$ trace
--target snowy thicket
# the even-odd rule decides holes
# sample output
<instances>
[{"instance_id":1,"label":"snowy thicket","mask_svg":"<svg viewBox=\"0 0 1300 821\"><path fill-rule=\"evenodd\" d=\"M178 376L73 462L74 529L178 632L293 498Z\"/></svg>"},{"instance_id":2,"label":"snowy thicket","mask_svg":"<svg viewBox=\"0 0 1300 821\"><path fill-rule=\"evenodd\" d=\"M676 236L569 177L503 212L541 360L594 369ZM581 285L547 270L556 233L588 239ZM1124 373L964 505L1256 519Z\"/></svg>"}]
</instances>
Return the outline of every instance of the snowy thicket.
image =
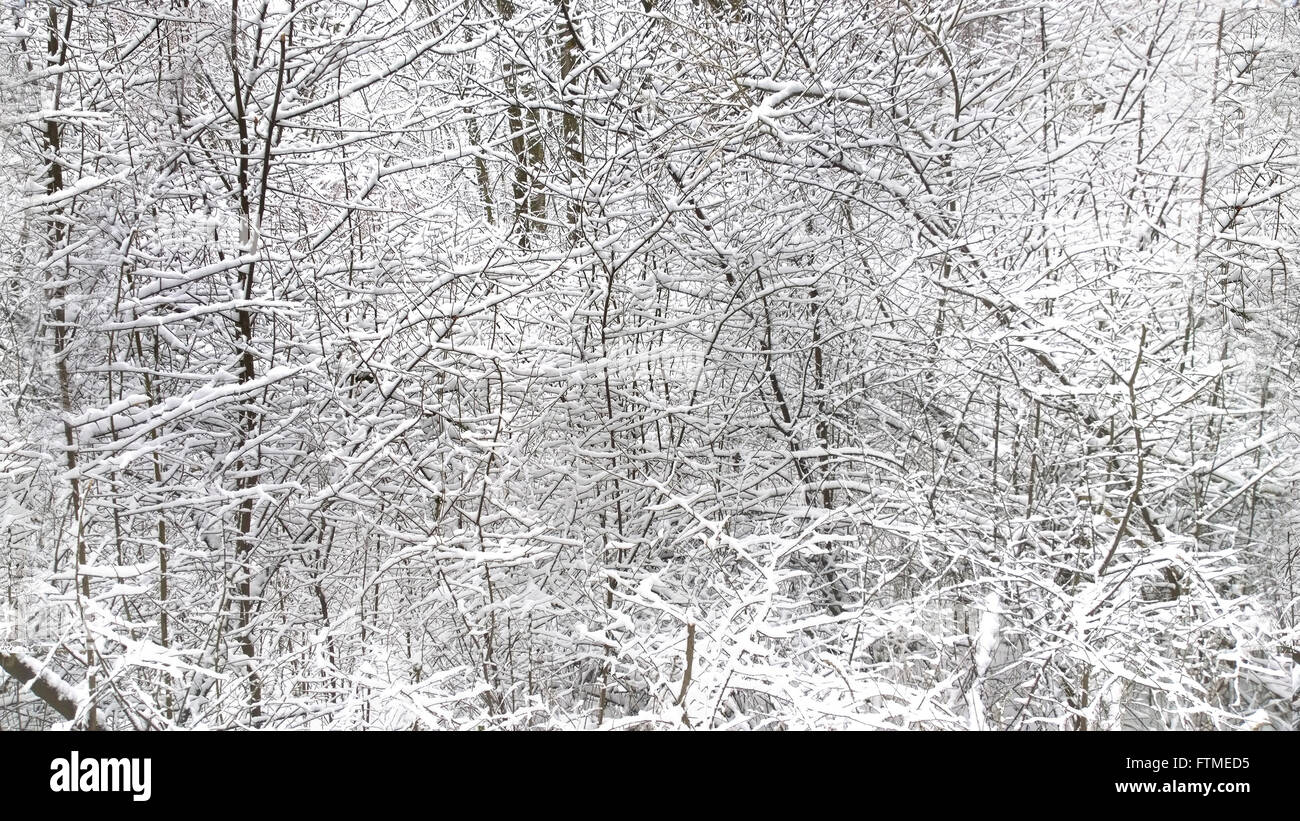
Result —
<instances>
[{"instance_id":1,"label":"snowy thicket","mask_svg":"<svg viewBox=\"0 0 1300 821\"><path fill-rule=\"evenodd\" d=\"M904 0L851 4L788 0L101 0L10 3L0 37L0 455L2 728L62 726L128 728L1295 728L1300 465L1297 102L1300 97L1300 11L1271 2Z\"/></svg>"}]
</instances>

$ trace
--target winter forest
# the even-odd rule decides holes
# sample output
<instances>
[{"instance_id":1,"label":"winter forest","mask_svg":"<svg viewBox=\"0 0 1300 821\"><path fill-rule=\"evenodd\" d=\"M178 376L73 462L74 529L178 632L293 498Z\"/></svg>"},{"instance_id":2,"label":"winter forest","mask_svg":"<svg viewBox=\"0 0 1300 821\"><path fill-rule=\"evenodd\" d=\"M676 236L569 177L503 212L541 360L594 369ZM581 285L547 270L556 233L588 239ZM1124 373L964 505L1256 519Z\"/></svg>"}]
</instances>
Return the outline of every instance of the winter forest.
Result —
<instances>
[{"instance_id":1,"label":"winter forest","mask_svg":"<svg viewBox=\"0 0 1300 821\"><path fill-rule=\"evenodd\" d=\"M0 729L1296 729L1300 720L1300 393L1300 8L1270 0L259 0L7 0L0 43Z\"/></svg>"}]
</instances>

